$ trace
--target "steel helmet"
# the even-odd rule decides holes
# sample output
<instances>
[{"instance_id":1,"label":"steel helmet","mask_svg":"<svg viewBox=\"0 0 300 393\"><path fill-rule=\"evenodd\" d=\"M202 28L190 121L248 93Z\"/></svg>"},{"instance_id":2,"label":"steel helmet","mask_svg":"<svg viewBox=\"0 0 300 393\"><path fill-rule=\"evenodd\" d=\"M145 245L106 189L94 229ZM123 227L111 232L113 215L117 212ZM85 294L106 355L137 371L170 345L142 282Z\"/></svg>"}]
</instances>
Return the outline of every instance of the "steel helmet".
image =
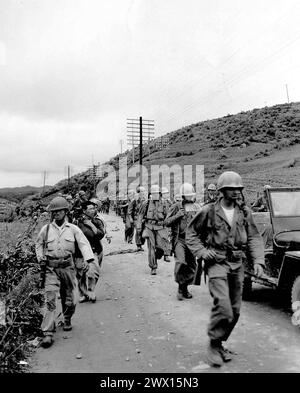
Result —
<instances>
[{"instance_id":1,"label":"steel helmet","mask_svg":"<svg viewBox=\"0 0 300 393\"><path fill-rule=\"evenodd\" d=\"M138 193L145 192L146 191L145 187L141 186L138 186L137 189L136 193L137 192Z\"/></svg>"},{"instance_id":2,"label":"steel helmet","mask_svg":"<svg viewBox=\"0 0 300 393\"><path fill-rule=\"evenodd\" d=\"M85 195L85 191L81 190L80 190L78 194L80 195L78 196L82 196Z\"/></svg>"},{"instance_id":3,"label":"steel helmet","mask_svg":"<svg viewBox=\"0 0 300 393\"><path fill-rule=\"evenodd\" d=\"M91 198L88 202L93 204L97 206L98 206L99 202L100 201L96 198Z\"/></svg>"},{"instance_id":4,"label":"steel helmet","mask_svg":"<svg viewBox=\"0 0 300 393\"><path fill-rule=\"evenodd\" d=\"M226 171L221 174L218 180L217 187L218 190L222 190L224 188L244 188L241 176L237 173L232 171Z\"/></svg>"},{"instance_id":5,"label":"steel helmet","mask_svg":"<svg viewBox=\"0 0 300 393\"><path fill-rule=\"evenodd\" d=\"M263 188L264 191L271 188L271 186L269 185L265 185Z\"/></svg>"},{"instance_id":6,"label":"steel helmet","mask_svg":"<svg viewBox=\"0 0 300 393\"><path fill-rule=\"evenodd\" d=\"M162 187L161 189L161 193L164 194L170 193L169 192L169 191L167 187Z\"/></svg>"},{"instance_id":7,"label":"steel helmet","mask_svg":"<svg viewBox=\"0 0 300 393\"><path fill-rule=\"evenodd\" d=\"M58 196L53 199L48 206L48 210L51 211L55 211L65 209L65 210L69 210L69 204L67 200L65 198Z\"/></svg>"},{"instance_id":8,"label":"steel helmet","mask_svg":"<svg viewBox=\"0 0 300 393\"><path fill-rule=\"evenodd\" d=\"M217 189L215 185L215 184L212 183L208 185L207 190L216 191Z\"/></svg>"},{"instance_id":9,"label":"steel helmet","mask_svg":"<svg viewBox=\"0 0 300 393\"><path fill-rule=\"evenodd\" d=\"M181 196L195 196L196 194L193 186L189 183L183 183L180 188L180 192L179 190Z\"/></svg>"},{"instance_id":10,"label":"steel helmet","mask_svg":"<svg viewBox=\"0 0 300 393\"><path fill-rule=\"evenodd\" d=\"M155 184L151 186L150 190L151 194L154 193L159 193L160 191L160 189L158 185L156 184Z\"/></svg>"}]
</instances>

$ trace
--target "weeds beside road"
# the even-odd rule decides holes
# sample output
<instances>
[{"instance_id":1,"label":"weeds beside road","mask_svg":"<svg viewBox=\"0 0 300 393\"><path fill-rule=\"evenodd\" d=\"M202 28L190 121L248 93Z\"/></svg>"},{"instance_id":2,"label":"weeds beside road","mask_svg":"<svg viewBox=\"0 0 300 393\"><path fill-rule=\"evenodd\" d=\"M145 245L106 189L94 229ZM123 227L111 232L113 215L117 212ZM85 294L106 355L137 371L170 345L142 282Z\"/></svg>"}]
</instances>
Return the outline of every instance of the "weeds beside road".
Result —
<instances>
[{"instance_id":1,"label":"weeds beside road","mask_svg":"<svg viewBox=\"0 0 300 393\"><path fill-rule=\"evenodd\" d=\"M25 221L16 221L12 223L1 223L0 279L0 301L2 305L0 319L0 373L9 373L24 372L26 363L24 359L29 355L30 351L28 341L33 339L40 334L39 328L42 317L40 311L42 305L43 297L38 288L38 270L37 261L34 248L34 238L38 229L43 223L38 220L29 219Z\"/></svg>"}]
</instances>

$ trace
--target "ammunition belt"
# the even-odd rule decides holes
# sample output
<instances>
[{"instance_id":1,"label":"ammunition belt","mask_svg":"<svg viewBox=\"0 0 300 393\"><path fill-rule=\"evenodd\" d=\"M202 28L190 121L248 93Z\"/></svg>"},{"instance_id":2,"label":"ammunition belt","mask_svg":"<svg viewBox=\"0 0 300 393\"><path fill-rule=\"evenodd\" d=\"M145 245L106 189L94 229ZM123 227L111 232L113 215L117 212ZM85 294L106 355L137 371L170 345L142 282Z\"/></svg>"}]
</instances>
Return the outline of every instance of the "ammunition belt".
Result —
<instances>
[{"instance_id":1,"label":"ammunition belt","mask_svg":"<svg viewBox=\"0 0 300 393\"><path fill-rule=\"evenodd\" d=\"M147 222L154 225L159 225L163 226L163 222L165 222L161 220L157 220L147 219Z\"/></svg>"},{"instance_id":2,"label":"ammunition belt","mask_svg":"<svg viewBox=\"0 0 300 393\"><path fill-rule=\"evenodd\" d=\"M62 258L56 258L50 257L48 256L47 258L46 265L50 267L57 268L64 268L70 266L72 266L72 258L73 257L69 256Z\"/></svg>"}]
</instances>

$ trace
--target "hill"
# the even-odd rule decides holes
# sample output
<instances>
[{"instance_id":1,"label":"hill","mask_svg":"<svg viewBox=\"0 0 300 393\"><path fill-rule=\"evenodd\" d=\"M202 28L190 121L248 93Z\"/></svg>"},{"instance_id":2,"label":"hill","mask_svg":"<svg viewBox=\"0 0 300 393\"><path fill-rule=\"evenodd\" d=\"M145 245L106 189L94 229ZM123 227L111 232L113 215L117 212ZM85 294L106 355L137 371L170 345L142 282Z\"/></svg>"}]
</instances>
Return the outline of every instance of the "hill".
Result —
<instances>
[{"instance_id":1,"label":"hill","mask_svg":"<svg viewBox=\"0 0 300 393\"><path fill-rule=\"evenodd\" d=\"M158 143L159 137L143 147L143 163L149 170L151 165L204 165L205 183L216 182L219 175L225 170L234 170L240 173L244 180L248 202L255 200L257 191L261 190L264 184L269 184L273 186L300 186L300 103L289 103L256 109L201 122L189 125L164 135L168 140L167 146L162 149ZM92 194L93 188L93 180L91 172L87 171L70 178L69 190L74 194L83 184ZM49 201L58 192L68 192L67 180L63 180L50 188L42 195ZM133 165L132 151L127 151L112 158L106 163L118 170L120 156L126 156L129 167ZM139 163L139 148L135 148L134 155L134 163ZM176 190L180 182L174 185Z\"/></svg>"},{"instance_id":2,"label":"hill","mask_svg":"<svg viewBox=\"0 0 300 393\"><path fill-rule=\"evenodd\" d=\"M0 188L0 198L3 198L9 201L18 203L19 202L23 199L31 195L33 195L39 193L43 190L43 187L35 187L27 185L28 186L16 187L12 187ZM45 186L45 190L49 189L51 187L49 186Z\"/></svg>"}]
</instances>

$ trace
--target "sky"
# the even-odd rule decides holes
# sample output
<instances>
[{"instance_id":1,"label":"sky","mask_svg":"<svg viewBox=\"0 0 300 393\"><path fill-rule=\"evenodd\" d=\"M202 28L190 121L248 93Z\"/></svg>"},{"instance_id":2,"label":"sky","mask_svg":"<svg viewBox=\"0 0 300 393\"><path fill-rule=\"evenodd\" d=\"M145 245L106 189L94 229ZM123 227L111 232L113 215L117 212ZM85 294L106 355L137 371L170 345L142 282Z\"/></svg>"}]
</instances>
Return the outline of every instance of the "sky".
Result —
<instances>
[{"instance_id":1,"label":"sky","mask_svg":"<svg viewBox=\"0 0 300 393\"><path fill-rule=\"evenodd\" d=\"M156 137L197 122L266 106L300 101L300 1L294 0L84 0L0 0L0 188L27 185L42 186L45 178L49 186L67 177L67 166L71 167L71 175L83 171L93 164L103 163L122 151L126 150L126 118L154 119Z\"/></svg>"}]
</instances>

